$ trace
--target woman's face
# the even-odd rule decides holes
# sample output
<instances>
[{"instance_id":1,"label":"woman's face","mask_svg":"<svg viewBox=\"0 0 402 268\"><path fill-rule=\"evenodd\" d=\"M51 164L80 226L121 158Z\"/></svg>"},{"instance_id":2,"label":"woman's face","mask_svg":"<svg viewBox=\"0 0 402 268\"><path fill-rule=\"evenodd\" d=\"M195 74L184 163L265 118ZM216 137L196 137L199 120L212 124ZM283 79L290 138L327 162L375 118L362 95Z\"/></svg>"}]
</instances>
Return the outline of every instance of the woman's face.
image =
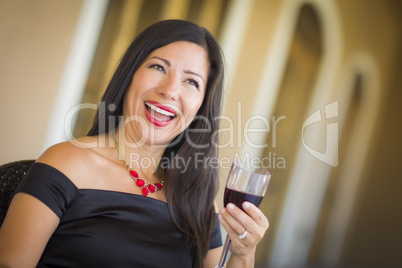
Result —
<instances>
[{"instance_id":1,"label":"woman's face","mask_svg":"<svg viewBox=\"0 0 402 268\"><path fill-rule=\"evenodd\" d=\"M166 145L189 125L195 116L203 101L205 93L209 69L209 63L206 51L200 46L194 43L183 41L178 41L157 49L150 53L134 75L133 79L125 99L123 112L126 122L126 139L140 143L160 145Z\"/></svg>"}]
</instances>

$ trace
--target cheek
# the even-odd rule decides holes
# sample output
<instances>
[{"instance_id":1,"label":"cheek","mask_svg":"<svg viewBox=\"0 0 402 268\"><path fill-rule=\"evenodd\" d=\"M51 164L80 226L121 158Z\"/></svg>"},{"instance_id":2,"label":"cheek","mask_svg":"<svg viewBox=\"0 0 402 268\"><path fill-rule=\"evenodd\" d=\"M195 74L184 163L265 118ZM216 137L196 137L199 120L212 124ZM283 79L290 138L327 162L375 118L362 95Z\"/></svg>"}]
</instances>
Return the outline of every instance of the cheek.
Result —
<instances>
[{"instance_id":1,"label":"cheek","mask_svg":"<svg viewBox=\"0 0 402 268\"><path fill-rule=\"evenodd\" d=\"M192 101L187 103L186 107L185 107L187 111L187 117L192 117L196 116L196 115L202 104L203 100L204 99L196 99Z\"/></svg>"}]
</instances>

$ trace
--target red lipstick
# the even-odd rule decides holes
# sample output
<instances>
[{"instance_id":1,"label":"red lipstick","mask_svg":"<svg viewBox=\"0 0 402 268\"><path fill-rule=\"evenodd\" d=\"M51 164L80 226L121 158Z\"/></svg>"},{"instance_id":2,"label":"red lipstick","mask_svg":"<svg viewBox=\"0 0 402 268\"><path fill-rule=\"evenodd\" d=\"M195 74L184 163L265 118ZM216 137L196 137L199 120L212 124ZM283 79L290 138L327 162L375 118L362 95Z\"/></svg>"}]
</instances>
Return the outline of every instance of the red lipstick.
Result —
<instances>
[{"instance_id":1,"label":"red lipstick","mask_svg":"<svg viewBox=\"0 0 402 268\"><path fill-rule=\"evenodd\" d=\"M171 108L167 106L165 106L155 101L148 101L144 102L145 114L148 120L149 121L156 126L161 127L163 127L169 125L176 116L176 111L175 111Z\"/></svg>"}]
</instances>

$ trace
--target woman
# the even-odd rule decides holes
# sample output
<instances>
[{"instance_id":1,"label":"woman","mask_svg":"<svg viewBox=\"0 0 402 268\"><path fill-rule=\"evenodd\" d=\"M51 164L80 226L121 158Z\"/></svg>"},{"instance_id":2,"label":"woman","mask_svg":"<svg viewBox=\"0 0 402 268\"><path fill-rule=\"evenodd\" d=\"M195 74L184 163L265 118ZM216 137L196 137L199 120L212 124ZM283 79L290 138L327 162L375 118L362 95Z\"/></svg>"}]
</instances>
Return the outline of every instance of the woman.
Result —
<instances>
[{"instance_id":1,"label":"woman","mask_svg":"<svg viewBox=\"0 0 402 268\"><path fill-rule=\"evenodd\" d=\"M220 48L210 33L205 29L187 21L169 20L156 23L148 28L135 39L123 57L104 95L93 126L87 137L55 145L38 158L18 188L0 232L0 267L192 267L215 267L221 251L221 243L214 201L217 189L217 171L212 167L198 167L201 156L205 160L216 156L216 134L218 129L224 70ZM250 203L244 203L243 208L247 213L231 204L220 210L219 219L233 241L231 247L232 255L227 267L253 267L256 246L268 227L268 221L260 210ZM246 229L248 234L244 237L240 236Z\"/></svg>"}]
</instances>

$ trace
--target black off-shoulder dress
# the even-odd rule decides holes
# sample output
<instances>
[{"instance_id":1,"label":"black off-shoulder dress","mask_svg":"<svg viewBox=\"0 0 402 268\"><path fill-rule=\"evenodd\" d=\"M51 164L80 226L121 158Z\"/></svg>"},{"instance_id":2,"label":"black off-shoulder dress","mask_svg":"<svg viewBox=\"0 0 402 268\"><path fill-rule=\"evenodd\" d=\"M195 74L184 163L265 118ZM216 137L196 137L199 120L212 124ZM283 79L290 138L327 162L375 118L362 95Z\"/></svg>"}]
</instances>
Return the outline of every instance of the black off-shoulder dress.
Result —
<instances>
[{"instance_id":1,"label":"black off-shoulder dress","mask_svg":"<svg viewBox=\"0 0 402 268\"><path fill-rule=\"evenodd\" d=\"M37 267L139 267L143 268L150 267L192 267L192 253L189 247L183 243L184 234L176 227L169 213L167 204L159 200L138 195L113 191L90 189L78 189L63 173L48 165L41 163L34 163L20 184L16 192L24 192L37 198L55 212L60 219L60 223L49 241ZM210 249L218 247L222 244L218 219L211 238ZM174 214L178 213L175 207Z\"/></svg>"}]
</instances>

